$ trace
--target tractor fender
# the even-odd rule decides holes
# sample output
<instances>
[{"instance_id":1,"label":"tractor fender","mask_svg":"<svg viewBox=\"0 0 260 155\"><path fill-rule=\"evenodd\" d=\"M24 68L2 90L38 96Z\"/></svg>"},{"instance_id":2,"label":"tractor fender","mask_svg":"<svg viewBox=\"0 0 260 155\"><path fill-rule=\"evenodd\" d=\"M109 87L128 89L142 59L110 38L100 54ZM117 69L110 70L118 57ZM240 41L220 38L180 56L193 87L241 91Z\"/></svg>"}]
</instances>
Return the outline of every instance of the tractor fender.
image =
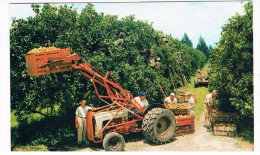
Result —
<instances>
[{"instance_id":1,"label":"tractor fender","mask_svg":"<svg viewBox=\"0 0 260 155\"><path fill-rule=\"evenodd\" d=\"M156 103L149 105L146 109L143 115L146 115L151 109L156 108L164 108L166 107L162 104Z\"/></svg>"}]
</instances>

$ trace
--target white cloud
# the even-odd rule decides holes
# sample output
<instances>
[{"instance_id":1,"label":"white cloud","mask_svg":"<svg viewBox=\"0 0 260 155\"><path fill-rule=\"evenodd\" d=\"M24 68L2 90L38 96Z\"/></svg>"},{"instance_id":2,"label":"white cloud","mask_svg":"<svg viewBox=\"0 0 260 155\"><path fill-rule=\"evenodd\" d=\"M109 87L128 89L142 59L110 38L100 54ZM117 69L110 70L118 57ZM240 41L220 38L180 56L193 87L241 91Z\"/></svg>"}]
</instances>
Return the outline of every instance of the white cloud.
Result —
<instances>
[{"instance_id":1,"label":"white cloud","mask_svg":"<svg viewBox=\"0 0 260 155\"><path fill-rule=\"evenodd\" d=\"M121 18L130 15L135 15L137 19L146 20L153 22L154 29L161 30L166 34L170 34L174 37L181 39L184 33L186 32L192 41L194 46L197 45L199 36L202 35L205 39L208 45L213 45L218 42L220 38L221 28L227 21L231 16L235 15L236 12L241 13L243 12L243 4L240 2L169 2L167 3L94 3L95 9L99 12L103 12L106 14L110 14L117 15ZM10 17L25 18L29 16L34 14L32 10L29 5L21 4L12 4L10 7ZM74 7L79 11L87 5L83 3L74 3Z\"/></svg>"}]
</instances>

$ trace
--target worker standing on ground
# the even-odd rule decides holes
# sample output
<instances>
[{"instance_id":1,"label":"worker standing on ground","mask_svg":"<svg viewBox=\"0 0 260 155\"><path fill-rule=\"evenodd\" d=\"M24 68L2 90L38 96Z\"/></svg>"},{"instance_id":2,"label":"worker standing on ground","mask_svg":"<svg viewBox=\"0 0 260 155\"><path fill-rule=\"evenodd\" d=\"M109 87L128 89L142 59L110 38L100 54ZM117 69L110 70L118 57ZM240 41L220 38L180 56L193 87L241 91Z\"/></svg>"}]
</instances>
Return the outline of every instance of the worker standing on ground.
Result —
<instances>
[{"instance_id":1,"label":"worker standing on ground","mask_svg":"<svg viewBox=\"0 0 260 155\"><path fill-rule=\"evenodd\" d=\"M188 103L189 115L195 115L194 106L195 108L195 101L193 97L192 97L190 92L187 92L186 95L188 99Z\"/></svg>"},{"instance_id":2,"label":"worker standing on ground","mask_svg":"<svg viewBox=\"0 0 260 155\"><path fill-rule=\"evenodd\" d=\"M170 96L166 97L164 103L167 108L168 106L168 104L174 104L172 103L177 104L177 98L176 98L174 93L171 93Z\"/></svg>"},{"instance_id":3,"label":"worker standing on ground","mask_svg":"<svg viewBox=\"0 0 260 155\"><path fill-rule=\"evenodd\" d=\"M211 113L214 113L218 111L217 107L216 106L216 99L217 91L215 90L213 90L212 93L211 93L207 95L206 95L204 107L205 118L205 122L206 128L211 129L212 129L211 122Z\"/></svg>"},{"instance_id":4,"label":"worker standing on ground","mask_svg":"<svg viewBox=\"0 0 260 155\"><path fill-rule=\"evenodd\" d=\"M86 116L88 112L91 108L88 106L86 106L86 100L82 100L80 103L80 106L76 109L75 116L75 127L77 128L78 136L78 144L81 144L83 140L85 142L86 142L86 138L85 140L87 128L86 121Z\"/></svg>"}]
</instances>

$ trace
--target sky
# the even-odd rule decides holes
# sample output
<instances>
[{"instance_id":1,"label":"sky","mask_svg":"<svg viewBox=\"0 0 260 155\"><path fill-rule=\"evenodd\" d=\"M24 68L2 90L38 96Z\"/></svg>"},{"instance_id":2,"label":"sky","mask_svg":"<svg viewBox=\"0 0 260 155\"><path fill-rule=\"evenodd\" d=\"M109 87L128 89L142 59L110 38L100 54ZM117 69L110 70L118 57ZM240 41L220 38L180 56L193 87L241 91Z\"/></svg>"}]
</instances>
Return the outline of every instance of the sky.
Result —
<instances>
[{"instance_id":1,"label":"sky","mask_svg":"<svg viewBox=\"0 0 260 155\"><path fill-rule=\"evenodd\" d=\"M148 21L153 24L154 28L172 36L181 40L185 31L192 42L194 47L196 47L198 42L199 37L201 36L206 40L207 45L211 45L214 47L219 40L221 36L221 27L227 22L229 18L236 14L236 13L243 14L243 3L236 1L231 2L171 2L137 3L93 3L96 11L100 13L116 15L120 18L130 15L135 15L136 19L144 20ZM29 4L10 4L10 20L12 17L21 18L26 18L29 16L34 16L34 13L31 8ZM76 8L79 13L86 5L86 3L73 3L73 8ZM71 6L72 2L67 4Z\"/></svg>"}]
</instances>

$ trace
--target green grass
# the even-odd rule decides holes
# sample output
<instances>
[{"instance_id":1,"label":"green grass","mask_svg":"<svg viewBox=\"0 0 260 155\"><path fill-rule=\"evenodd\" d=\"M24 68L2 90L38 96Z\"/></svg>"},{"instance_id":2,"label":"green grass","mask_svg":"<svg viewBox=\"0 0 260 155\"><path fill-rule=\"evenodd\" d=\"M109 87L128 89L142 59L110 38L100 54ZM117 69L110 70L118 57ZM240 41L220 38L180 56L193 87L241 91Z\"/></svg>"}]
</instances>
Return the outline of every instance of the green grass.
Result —
<instances>
[{"instance_id":1,"label":"green grass","mask_svg":"<svg viewBox=\"0 0 260 155\"><path fill-rule=\"evenodd\" d=\"M34 146L30 145L26 145L24 146L17 146L11 151L49 151L47 146L43 145L38 145Z\"/></svg>"},{"instance_id":2,"label":"green grass","mask_svg":"<svg viewBox=\"0 0 260 155\"><path fill-rule=\"evenodd\" d=\"M17 121L17 116L15 115L15 111L12 111L11 114L11 128L15 128L18 127L19 123Z\"/></svg>"},{"instance_id":3,"label":"green grass","mask_svg":"<svg viewBox=\"0 0 260 155\"><path fill-rule=\"evenodd\" d=\"M18 127L19 123L17 120L17 115L16 117L15 112L13 109L11 112L11 128L15 128ZM42 119L43 117L44 119L44 116L40 114L34 113L33 113L29 115L28 123L35 121L38 121ZM41 110L38 108L39 109L35 109L43 113L47 113L47 108L45 108ZM59 105L55 105L54 108L54 113L58 111L59 107Z\"/></svg>"}]
</instances>

